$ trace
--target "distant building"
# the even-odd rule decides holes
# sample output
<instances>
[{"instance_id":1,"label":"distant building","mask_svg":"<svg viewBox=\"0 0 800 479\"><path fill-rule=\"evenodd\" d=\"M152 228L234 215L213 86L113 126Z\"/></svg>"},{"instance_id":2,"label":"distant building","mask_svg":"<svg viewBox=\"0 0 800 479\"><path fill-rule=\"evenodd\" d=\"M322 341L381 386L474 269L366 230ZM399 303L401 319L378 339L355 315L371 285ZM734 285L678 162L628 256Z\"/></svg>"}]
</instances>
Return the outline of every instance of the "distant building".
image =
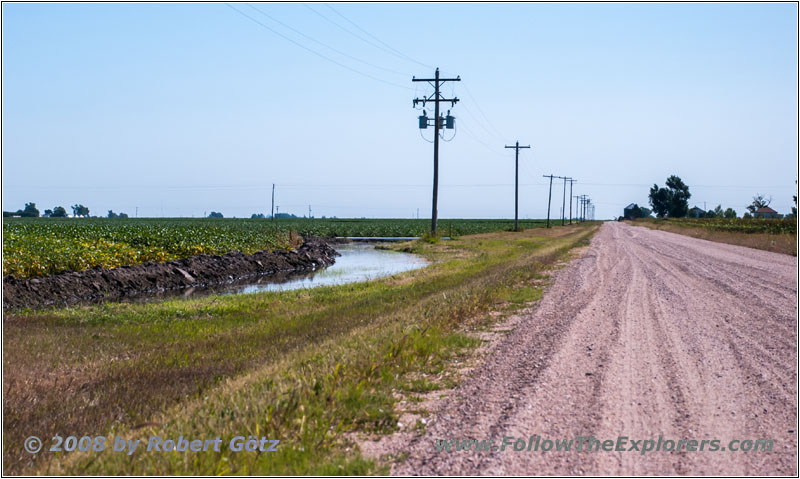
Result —
<instances>
[{"instance_id":1,"label":"distant building","mask_svg":"<svg viewBox=\"0 0 800 479\"><path fill-rule=\"evenodd\" d=\"M638 215L636 210L639 208L637 204L632 203L630 204L624 208L623 213L623 217L626 219L632 219L637 217Z\"/></svg>"},{"instance_id":2,"label":"distant building","mask_svg":"<svg viewBox=\"0 0 800 479\"><path fill-rule=\"evenodd\" d=\"M648 217L651 212L648 208L640 207L636 203L632 203L624 208L623 213L623 217L628 220L632 220L638 218Z\"/></svg>"},{"instance_id":3,"label":"distant building","mask_svg":"<svg viewBox=\"0 0 800 479\"><path fill-rule=\"evenodd\" d=\"M689 210L687 216L693 218L701 218L705 216L706 212L702 209L696 206L695 206Z\"/></svg>"},{"instance_id":4,"label":"distant building","mask_svg":"<svg viewBox=\"0 0 800 479\"><path fill-rule=\"evenodd\" d=\"M781 218L782 216L770 207L766 206L762 206L756 210L753 214L754 217L759 218Z\"/></svg>"}]
</instances>

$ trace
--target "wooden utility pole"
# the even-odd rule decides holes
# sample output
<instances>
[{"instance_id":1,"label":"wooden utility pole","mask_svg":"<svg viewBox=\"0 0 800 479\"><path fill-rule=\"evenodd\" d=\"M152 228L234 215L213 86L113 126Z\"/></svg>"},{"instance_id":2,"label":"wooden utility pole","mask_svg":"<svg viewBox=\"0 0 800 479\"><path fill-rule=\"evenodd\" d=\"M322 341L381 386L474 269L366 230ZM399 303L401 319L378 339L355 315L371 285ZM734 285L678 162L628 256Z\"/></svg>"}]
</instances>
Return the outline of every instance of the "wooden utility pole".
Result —
<instances>
[{"instance_id":1,"label":"wooden utility pole","mask_svg":"<svg viewBox=\"0 0 800 479\"><path fill-rule=\"evenodd\" d=\"M582 214L581 212L582 219L585 223L586 219L587 206L590 200L589 199L586 195L581 195L582 197Z\"/></svg>"},{"instance_id":2,"label":"wooden utility pole","mask_svg":"<svg viewBox=\"0 0 800 479\"><path fill-rule=\"evenodd\" d=\"M519 232L518 221L518 173L519 151L521 149L530 148L530 145L526 146L520 146L518 140L514 146L505 146L505 148L514 148L516 153L515 160L515 215L514 230Z\"/></svg>"},{"instance_id":3,"label":"wooden utility pole","mask_svg":"<svg viewBox=\"0 0 800 479\"><path fill-rule=\"evenodd\" d=\"M551 204L552 188L552 183L554 176L554 175L550 174L552 175L543 175L543 177L549 177L550 179L550 183L548 200L547 219L546 227L549 228L550 226L550 208Z\"/></svg>"},{"instance_id":4,"label":"wooden utility pole","mask_svg":"<svg viewBox=\"0 0 800 479\"><path fill-rule=\"evenodd\" d=\"M447 99L440 96L440 86L449 81L460 81L460 76L456 78L440 78L438 67L435 72L435 78L430 79L418 79L412 76L412 82L429 82L434 88L434 92L430 97L416 98L412 101L414 106L421 102L423 106L428 102L432 102L435 104L434 125L434 160L433 183L432 205L431 234L435 236L436 232L438 214L437 210L438 194L438 161L439 139L439 130L443 127L440 115L440 102L450 102L452 107L459 101L458 98ZM428 118L424 115L420 119L420 128L427 128ZM423 126L423 119L424 117L425 126Z\"/></svg>"},{"instance_id":5,"label":"wooden utility pole","mask_svg":"<svg viewBox=\"0 0 800 479\"><path fill-rule=\"evenodd\" d=\"M550 187L548 199L547 225L548 229L550 226L550 209L552 193L552 182L553 178L565 179L566 184L566 177L557 176L550 174L552 175L543 175L543 177L550 177ZM564 204L562 201L562 226L563 224Z\"/></svg>"},{"instance_id":6,"label":"wooden utility pole","mask_svg":"<svg viewBox=\"0 0 800 479\"><path fill-rule=\"evenodd\" d=\"M580 211L579 206L579 200L580 196L578 195L573 196L573 197L575 200L575 208L576 222L580 221L579 220Z\"/></svg>"},{"instance_id":7,"label":"wooden utility pole","mask_svg":"<svg viewBox=\"0 0 800 479\"><path fill-rule=\"evenodd\" d=\"M272 187L272 199L271 214L272 220L274 223L275 219L275 184L273 184Z\"/></svg>"},{"instance_id":8,"label":"wooden utility pole","mask_svg":"<svg viewBox=\"0 0 800 479\"><path fill-rule=\"evenodd\" d=\"M566 177L562 177L564 181L562 196L562 226L564 226L565 225L566 207L565 199L566 185L568 178Z\"/></svg>"},{"instance_id":9,"label":"wooden utility pole","mask_svg":"<svg viewBox=\"0 0 800 479\"><path fill-rule=\"evenodd\" d=\"M570 182L570 196L572 199L572 186L574 182L577 182L577 180L571 178L567 180ZM570 200L570 205L569 212L570 210L569 217L569 224L572 224L572 203Z\"/></svg>"}]
</instances>

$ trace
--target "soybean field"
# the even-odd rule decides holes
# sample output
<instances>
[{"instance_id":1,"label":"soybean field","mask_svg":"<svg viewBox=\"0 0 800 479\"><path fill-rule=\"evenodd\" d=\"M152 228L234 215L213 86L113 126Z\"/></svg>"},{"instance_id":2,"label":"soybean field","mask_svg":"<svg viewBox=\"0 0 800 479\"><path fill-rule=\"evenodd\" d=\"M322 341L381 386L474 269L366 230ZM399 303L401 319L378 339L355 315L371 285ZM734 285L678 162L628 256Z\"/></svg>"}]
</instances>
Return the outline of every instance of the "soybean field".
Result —
<instances>
[{"instance_id":1,"label":"soybean field","mask_svg":"<svg viewBox=\"0 0 800 479\"><path fill-rule=\"evenodd\" d=\"M79 271L95 267L108 268L139 264L150 261L167 261L202 254L224 254L231 251L250 253L262 250L272 250L297 246L297 235L327 237L354 236L423 236L431 226L428 219L311 219L301 218L279 219L209 219L177 218L155 219L58 218L5 218L3 224L3 274L21 278L40 277L67 271ZM503 220L458 219L439 221L439 233L444 236L453 236L509 230L513 227L513 221ZM522 228L533 228L545 226L543 220L524 220L519 222Z\"/></svg>"}]
</instances>

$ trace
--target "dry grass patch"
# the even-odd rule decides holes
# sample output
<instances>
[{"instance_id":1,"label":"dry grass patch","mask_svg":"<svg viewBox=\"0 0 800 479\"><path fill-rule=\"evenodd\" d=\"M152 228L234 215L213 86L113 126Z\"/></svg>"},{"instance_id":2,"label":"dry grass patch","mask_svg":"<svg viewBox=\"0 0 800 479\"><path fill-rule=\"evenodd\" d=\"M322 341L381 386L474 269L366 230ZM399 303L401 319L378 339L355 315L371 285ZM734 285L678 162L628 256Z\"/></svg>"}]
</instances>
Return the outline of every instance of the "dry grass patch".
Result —
<instances>
[{"instance_id":1,"label":"dry grass patch","mask_svg":"<svg viewBox=\"0 0 800 479\"><path fill-rule=\"evenodd\" d=\"M671 224L667 222L627 221L630 225L639 226L680 234L700 239L734 245L741 246L773 252L797 256L797 236L793 234L740 233L740 232L725 231Z\"/></svg>"}]
</instances>

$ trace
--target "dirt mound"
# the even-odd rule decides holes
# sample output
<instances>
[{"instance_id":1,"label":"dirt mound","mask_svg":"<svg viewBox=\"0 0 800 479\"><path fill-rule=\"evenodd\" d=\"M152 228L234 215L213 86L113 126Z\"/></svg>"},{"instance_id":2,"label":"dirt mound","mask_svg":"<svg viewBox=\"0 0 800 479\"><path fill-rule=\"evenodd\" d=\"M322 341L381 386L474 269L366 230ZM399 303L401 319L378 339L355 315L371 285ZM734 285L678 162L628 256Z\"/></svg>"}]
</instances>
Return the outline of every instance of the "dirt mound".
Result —
<instances>
[{"instance_id":1,"label":"dirt mound","mask_svg":"<svg viewBox=\"0 0 800 479\"><path fill-rule=\"evenodd\" d=\"M10 276L3 277L3 309L38 308L49 306L122 298L149 293L222 284L253 277L280 273L310 271L333 264L338 254L326 240L309 237L298 250L270 252L264 251L249 255L234 251L224 255L202 255L161 263L150 262L134 266L124 266L112 269L97 268L78 272L69 272L46 277L20 280Z\"/></svg>"}]
</instances>

